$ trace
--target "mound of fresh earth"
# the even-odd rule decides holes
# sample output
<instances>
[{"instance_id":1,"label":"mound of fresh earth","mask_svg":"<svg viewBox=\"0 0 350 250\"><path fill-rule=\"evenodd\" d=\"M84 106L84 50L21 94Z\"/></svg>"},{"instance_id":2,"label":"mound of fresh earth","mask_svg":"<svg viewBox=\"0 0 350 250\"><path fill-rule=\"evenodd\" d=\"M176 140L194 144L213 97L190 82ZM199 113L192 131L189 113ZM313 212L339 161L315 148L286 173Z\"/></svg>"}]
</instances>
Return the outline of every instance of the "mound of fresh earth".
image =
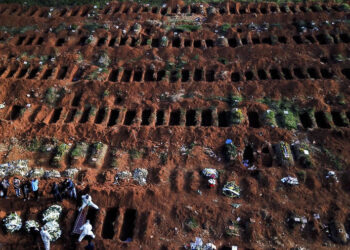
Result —
<instances>
[{"instance_id":1,"label":"mound of fresh earth","mask_svg":"<svg viewBox=\"0 0 350 250\"><path fill-rule=\"evenodd\" d=\"M220 249L231 249L231 245L243 249L305 249L347 248L350 229L349 205L350 99L350 56L349 8L348 4L326 3L295 4L255 3L185 4L181 2L160 6L113 2L101 9L90 6L54 8L0 4L0 176L27 178L35 176L40 178L40 198L38 202L16 198L11 185L9 199L0 201L0 220L15 211L23 221L40 219L44 210L53 204L51 185L67 176L74 178L79 196L88 192L101 210L88 209L87 217L93 224L95 249L182 249L199 237L206 243L213 243ZM59 222L63 235L52 244L52 249L83 249L87 242L77 243L77 235L71 235L80 202L64 199L62 215ZM7 233L0 230L0 249L42 249L40 238L34 239L23 228L19 232ZM209 189L208 178L201 173L204 168L216 168L215 185Z\"/></svg>"}]
</instances>

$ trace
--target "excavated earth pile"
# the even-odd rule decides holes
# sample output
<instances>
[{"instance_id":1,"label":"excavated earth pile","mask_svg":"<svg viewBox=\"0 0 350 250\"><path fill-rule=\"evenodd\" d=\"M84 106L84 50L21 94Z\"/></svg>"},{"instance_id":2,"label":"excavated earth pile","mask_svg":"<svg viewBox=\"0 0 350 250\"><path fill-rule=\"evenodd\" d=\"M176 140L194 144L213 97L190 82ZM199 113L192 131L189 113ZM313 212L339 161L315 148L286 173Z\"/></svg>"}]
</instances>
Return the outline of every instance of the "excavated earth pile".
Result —
<instances>
[{"instance_id":1,"label":"excavated earth pile","mask_svg":"<svg viewBox=\"0 0 350 250\"><path fill-rule=\"evenodd\" d=\"M285 4L263 3L242 4L233 2L186 5L181 1L158 6L113 2L100 9L90 6L56 8L0 4L0 165L0 177L9 176L11 184L14 176L20 176L21 180L35 176L40 177L40 201L16 199L12 185L9 190L9 199L0 201L0 220L15 211L23 220L41 220L43 211L54 203L51 192L51 183L62 181L65 176L73 176L79 196L88 192L101 210L89 209L87 215L93 225L95 249L184 249L199 236L205 243L212 242L219 249L230 249L233 245L241 249L348 249L350 229L350 44L350 7L346 4L331 3ZM59 222L62 232L61 238L51 244L51 249L83 249L87 242L77 243L78 236L71 234L81 201L65 200L61 203L63 210ZM36 240L23 230L8 234L1 221L0 249L43 249L40 238ZM209 189L208 180L202 173L204 168L216 168L215 184ZM9 161L26 160L25 167L10 169Z\"/></svg>"}]
</instances>

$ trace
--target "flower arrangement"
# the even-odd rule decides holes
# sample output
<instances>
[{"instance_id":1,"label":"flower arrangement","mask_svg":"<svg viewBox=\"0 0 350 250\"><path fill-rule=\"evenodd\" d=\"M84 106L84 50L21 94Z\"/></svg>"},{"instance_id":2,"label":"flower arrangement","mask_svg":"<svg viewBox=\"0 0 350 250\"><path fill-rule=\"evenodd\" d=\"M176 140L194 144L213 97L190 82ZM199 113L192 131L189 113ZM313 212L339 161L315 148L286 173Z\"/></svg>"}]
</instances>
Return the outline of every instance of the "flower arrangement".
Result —
<instances>
[{"instance_id":1,"label":"flower arrangement","mask_svg":"<svg viewBox=\"0 0 350 250\"><path fill-rule=\"evenodd\" d=\"M224 195L233 198L238 198L240 195L240 187L233 181L229 182L227 182L224 186L222 190Z\"/></svg>"},{"instance_id":2,"label":"flower arrangement","mask_svg":"<svg viewBox=\"0 0 350 250\"><path fill-rule=\"evenodd\" d=\"M43 216L43 221L46 222L54 221L58 221L61 213L62 211L62 207L58 205L53 205L44 211Z\"/></svg>"},{"instance_id":3,"label":"flower arrangement","mask_svg":"<svg viewBox=\"0 0 350 250\"><path fill-rule=\"evenodd\" d=\"M4 218L3 220L5 227L7 231L8 232L12 233L21 229L22 225L22 219L16 214L18 213L11 213L11 214Z\"/></svg>"},{"instance_id":4,"label":"flower arrangement","mask_svg":"<svg viewBox=\"0 0 350 250\"><path fill-rule=\"evenodd\" d=\"M49 234L51 238L51 242L53 242L57 240L61 236L62 232L60 228L58 223L57 222L53 220L46 223L43 227Z\"/></svg>"},{"instance_id":5,"label":"flower arrangement","mask_svg":"<svg viewBox=\"0 0 350 250\"><path fill-rule=\"evenodd\" d=\"M145 185L147 180L148 171L146 169L140 168L138 168L134 170L133 176L134 180L140 184L141 185Z\"/></svg>"},{"instance_id":6,"label":"flower arrangement","mask_svg":"<svg viewBox=\"0 0 350 250\"><path fill-rule=\"evenodd\" d=\"M25 228L26 232L30 233L28 232L30 232L32 228L36 231L39 231L39 227L40 227L39 223L34 220L29 220L25 222Z\"/></svg>"}]
</instances>

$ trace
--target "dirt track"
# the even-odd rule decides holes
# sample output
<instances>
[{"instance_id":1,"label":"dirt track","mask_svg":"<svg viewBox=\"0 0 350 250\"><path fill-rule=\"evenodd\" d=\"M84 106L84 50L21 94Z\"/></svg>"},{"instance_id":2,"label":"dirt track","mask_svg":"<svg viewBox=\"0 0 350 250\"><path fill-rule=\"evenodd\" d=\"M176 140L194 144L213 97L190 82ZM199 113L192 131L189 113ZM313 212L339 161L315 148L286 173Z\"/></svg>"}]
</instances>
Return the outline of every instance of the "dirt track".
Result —
<instances>
[{"instance_id":1,"label":"dirt track","mask_svg":"<svg viewBox=\"0 0 350 250\"><path fill-rule=\"evenodd\" d=\"M349 199L350 105L350 51L349 12L341 10L337 4L307 5L289 5L290 12L284 5L266 4L243 5L229 2L217 6L213 14L207 4L186 6L179 2L178 6L158 8L126 3L112 3L102 11L89 6L55 9L33 7L26 9L16 5L0 5L0 103L6 103L0 111L0 164L19 159L29 159L29 166L61 171L73 167L81 169L76 178L79 195L89 190L94 200L101 208L100 212L88 211L96 235L95 244L98 249L180 249L198 236L224 250L235 244L241 249L275 249L304 247L308 249L348 249L348 244L340 244L335 222L342 223L350 235ZM9 212L16 211L25 219L40 218L40 212L53 202L49 193L51 180L41 179L42 198L39 203L24 202L13 197L0 203L1 219ZM308 143L313 166L305 169L295 157L295 163L290 167L280 165L275 145L281 141L289 143L299 141ZM64 235L52 245L52 249L82 249L86 242L80 244L70 235L76 215L76 203L65 200L61 223ZM37 249L28 235L23 232L10 235L0 231L1 249ZM132 171L140 166L149 172L146 186L139 186L131 181L114 184L114 175L122 170ZM51 163L56 151L27 150L34 139L55 148L64 141L70 148L56 167ZM217 187L210 190L200 172L206 166L220 170ZM229 137L233 140L239 153L235 162L225 162L221 148ZM222 186L233 179L242 189L240 198L229 198L222 195ZM90 154L95 142L101 141L108 148L97 165ZM90 145L86 155L77 161L73 161L72 152L79 141ZM283 184L279 179L289 175L299 178L300 185L291 187ZM237 221L240 236L227 236L225 232L231 221ZM235 108L240 109L243 116L240 123L233 125L230 119ZM272 128L266 119L267 110L275 110L277 122ZM296 126L289 130L284 116L292 111ZM335 171L340 183L334 183L325 177L330 170ZM291 223L295 216L306 217L307 223ZM196 221L196 226L189 229L188 220ZM242 204L239 208L233 208L232 203ZM243 165L243 160L249 160L249 167ZM130 243L122 242L129 237L133 239Z\"/></svg>"}]
</instances>

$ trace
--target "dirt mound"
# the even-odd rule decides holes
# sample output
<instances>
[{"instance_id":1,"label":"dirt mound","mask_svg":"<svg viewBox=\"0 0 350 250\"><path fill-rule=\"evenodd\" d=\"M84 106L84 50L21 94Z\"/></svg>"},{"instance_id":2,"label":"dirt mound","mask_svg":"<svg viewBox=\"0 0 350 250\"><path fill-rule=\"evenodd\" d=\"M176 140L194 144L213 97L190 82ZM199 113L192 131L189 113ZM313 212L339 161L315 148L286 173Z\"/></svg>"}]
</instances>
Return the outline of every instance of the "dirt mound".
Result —
<instances>
[{"instance_id":1,"label":"dirt mound","mask_svg":"<svg viewBox=\"0 0 350 250\"><path fill-rule=\"evenodd\" d=\"M54 202L50 192L53 181L60 181L67 176L74 176L79 196L89 192L101 210L89 209L87 215L93 227L96 249L182 249L199 236L204 243L211 242L219 249L228 249L232 246L250 249L286 248L299 249L347 248L349 225L349 177L350 97L349 30L347 5L332 3L288 4L260 3L245 4L230 2L210 5L206 3L186 5L181 1L169 1L165 6L154 6L114 2L102 9L86 6L67 8L24 7L17 5L0 5L0 161L0 176L9 175L11 184L13 175L40 177L40 201L16 199L11 185L10 199L1 201L1 219L11 212L17 212L23 220L41 220L41 213ZM77 243L77 235L71 235L80 201L64 200L61 220L62 237L52 244L52 249L83 249L87 242ZM23 231L8 235L3 229L0 233L1 249L39 249L43 244ZM208 178L201 174L204 168L215 168L219 173L213 187L209 189ZM25 167L16 163L18 159L28 160ZM280 181L286 177L290 184Z\"/></svg>"}]
</instances>

